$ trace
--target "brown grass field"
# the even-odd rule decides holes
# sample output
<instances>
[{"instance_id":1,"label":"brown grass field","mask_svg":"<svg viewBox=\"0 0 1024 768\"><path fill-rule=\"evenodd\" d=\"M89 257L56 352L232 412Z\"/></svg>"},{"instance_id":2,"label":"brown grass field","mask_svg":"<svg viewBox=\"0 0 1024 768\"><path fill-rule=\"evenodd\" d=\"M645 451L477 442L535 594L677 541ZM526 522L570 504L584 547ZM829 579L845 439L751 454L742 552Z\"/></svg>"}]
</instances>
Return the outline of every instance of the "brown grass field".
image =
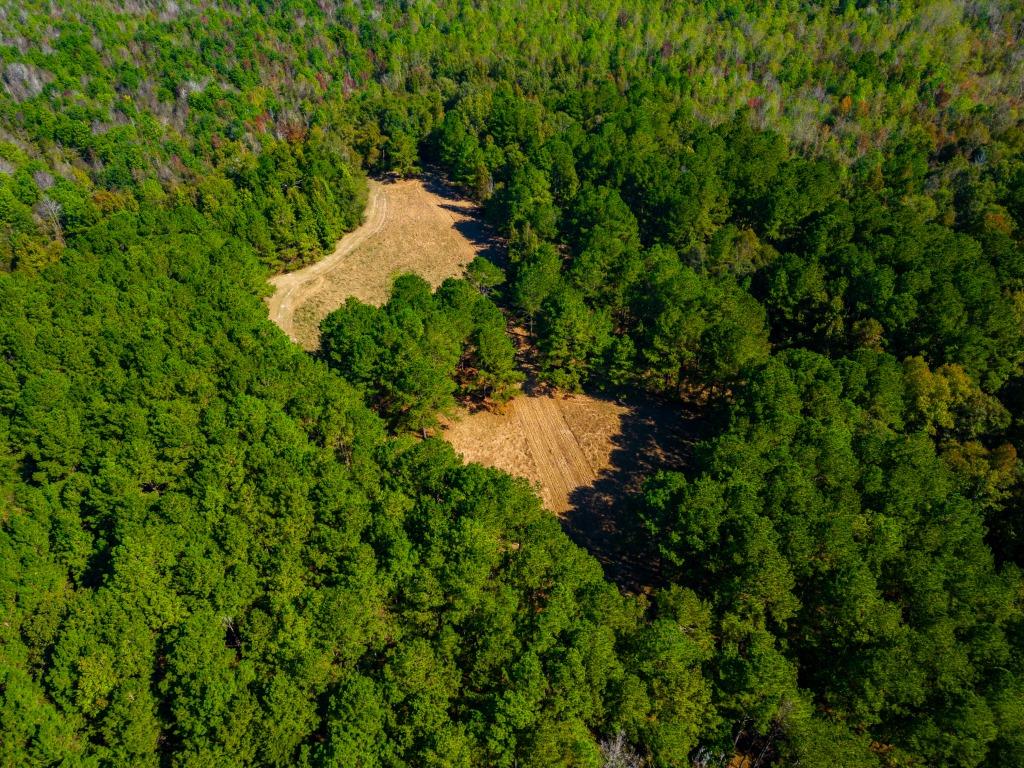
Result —
<instances>
[{"instance_id":1,"label":"brown grass field","mask_svg":"<svg viewBox=\"0 0 1024 768\"><path fill-rule=\"evenodd\" d=\"M435 287L449 277L461 275L467 265L476 255L489 247L482 227L475 217L476 205L459 197L433 177L411 179L371 181L364 223L339 241L333 253L321 260L300 270L275 276L270 282L276 289L268 301L271 319L292 339L308 350L316 349L319 342L319 325L323 318L351 296L376 306L385 302L395 276L407 272L418 273Z\"/></svg>"},{"instance_id":2,"label":"brown grass field","mask_svg":"<svg viewBox=\"0 0 1024 768\"><path fill-rule=\"evenodd\" d=\"M643 480L659 469L682 469L708 424L701 408L639 399L627 403L586 395L554 395L534 391L515 398L498 411L463 412L443 425L442 434L466 460L481 463L529 480L537 488L546 507L558 515L568 535L604 564L608 576L631 592L646 591L660 583L660 565L647 537L639 532L623 501L627 494L640 490Z\"/></svg>"},{"instance_id":3,"label":"brown grass field","mask_svg":"<svg viewBox=\"0 0 1024 768\"><path fill-rule=\"evenodd\" d=\"M628 409L611 401L601 400L583 395L566 396L534 394L516 397L499 411L462 412L457 420L446 423L443 435L466 460L492 466L529 480L537 486L546 507L558 514L564 514L572 508L572 495L577 489L592 485L601 472L610 468L614 437L620 433L622 417Z\"/></svg>"}]
</instances>

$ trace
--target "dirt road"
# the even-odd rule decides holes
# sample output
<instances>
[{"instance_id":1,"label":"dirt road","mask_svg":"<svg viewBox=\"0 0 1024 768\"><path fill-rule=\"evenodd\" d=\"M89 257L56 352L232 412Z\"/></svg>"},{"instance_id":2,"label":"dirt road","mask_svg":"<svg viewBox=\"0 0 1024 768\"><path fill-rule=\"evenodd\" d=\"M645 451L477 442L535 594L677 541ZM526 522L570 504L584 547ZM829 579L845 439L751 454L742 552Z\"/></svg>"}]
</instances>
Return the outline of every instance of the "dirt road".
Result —
<instances>
[{"instance_id":1,"label":"dirt road","mask_svg":"<svg viewBox=\"0 0 1024 768\"><path fill-rule=\"evenodd\" d=\"M449 277L461 275L465 267L476 255L489 247L476 216L476 205L457 196L436 179L425 177L414 179L370 181L368 202L363 225L343 237L329 256L300 270L275 276L270 281L276 290L268 300L270 317L292 340L311 350L319 345L319 322L351 296L378 306L386 300L394 277L407 271L420 275L435 287Z\"/></svg>"},{"instance_id":2,"label":"dirt road","mask_svg":"<svg viewBox=\"0 0 1024 768\"><path fill-rule=\"evenodd\" d=\"M387 197L380 182L370 180L364 224L345 235L337 244L334 251L327 257L302 269L272 277L270 282L275 288L275 292L268 300L270 319L282 329L293 340L298 341L294 322L296 309L304 304L308 298L323 286L326 275L343 266L345 258L383 228L387 215Z\"/></svg>"}]
</instances>

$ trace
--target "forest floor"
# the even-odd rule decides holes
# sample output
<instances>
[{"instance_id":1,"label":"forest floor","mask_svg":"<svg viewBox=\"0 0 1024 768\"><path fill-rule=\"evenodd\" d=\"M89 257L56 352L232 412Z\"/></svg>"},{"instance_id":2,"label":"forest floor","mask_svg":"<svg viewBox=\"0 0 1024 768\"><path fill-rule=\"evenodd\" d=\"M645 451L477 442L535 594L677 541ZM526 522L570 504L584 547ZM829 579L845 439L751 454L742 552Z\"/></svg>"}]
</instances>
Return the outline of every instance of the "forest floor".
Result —
<instances>
[{"instance_id":1,"label":"forest floor","mask_svg":"<svg viewBox=\"0 0 1024 768\"><path fill-rule=\"evenodd\" d=\"M420 178L371 180L364 224L343 237L329 256L300 270L275 276L270 281L276 290L268 300L270 317L291 339L310 351L319 345L319 322L351 296L376 306L385 303L394 277L407 271L419 274L435 288L448 277L461 275L467 265L477 254L486 252L494 247L473 203L459 196L435 177L425 176Z\"/></svg>"}]
</instances>

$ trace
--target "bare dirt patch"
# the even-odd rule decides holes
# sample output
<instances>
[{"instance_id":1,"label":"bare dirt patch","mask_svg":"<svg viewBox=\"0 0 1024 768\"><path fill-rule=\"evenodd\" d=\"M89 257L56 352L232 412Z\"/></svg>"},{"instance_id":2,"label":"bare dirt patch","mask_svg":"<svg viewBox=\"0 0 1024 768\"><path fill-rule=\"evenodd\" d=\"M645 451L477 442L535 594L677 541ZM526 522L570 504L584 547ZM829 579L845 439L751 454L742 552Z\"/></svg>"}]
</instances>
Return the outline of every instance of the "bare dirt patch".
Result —
<instances>
[{"instance_id":1,"label":"bare dirt patch","mask_svg":"<svg viewBox=\"0 0 1024 768\"><path fill-rule=\"evenodd\" d=\"M586 395L554 395L533 391L513 399L500 411L463 412L457 420L444 424L443 435L466 460L497 468L535 483L546 507L557 513L567 534L604 564L607 575L628 591L641 592L661 583L660 566L648 535L637 529L637 521L629 505L629 494L639 491L644 479L659 469L683 469L707 426L706 414L696 407L638 399L629 403Z\"/></svg>"},{"instance_id":2,"label":"bare dirt patch","mask_svg":"<svg viewBox=\"0 0 1024 768\"><path fill-rule=\"evenodd\" d=\"M444 424L443 435L465 459L509 472L535 483L545 506L557 514L569 536L603 563L607 575L628 591L643 591L660 583L660 569L648 536L637 535L635 516L629 507L629 497L654 470L683 467L707 422L697 409L645 400L626 402L586 395L551 394L535 387L532 343L523 329L511 328L519 349L520 364L530 380L525 392L498 410L466 411ZM434 176L420 179L371 181L364 224L344 237L330 256L299 271L276 276L270 281L276 290L268 300L271 319L307 350L318 347L320 321L351 296L378 306L386 301L394 276L406 272L418 273L435 287L449 277L460 275L478 253L500 262L500 250L470 202L460 198Z\"/></svg>"},{"instance_id":3,"label":"bare dirt patch","mask_svg":"<svg viewBox=\"0 0 1024 768\"><path fill-rule=\"evenodd\" d=\"M319 322L351 296L376 306L385 303L394 277L405 272L417 273L436 287L448 277L459 276L473 258L491 247L483 227L476 217L477 209L473 203L458 196L435 177L371 181L364 223L340 240L333 253L322 260L300 270L275 276L270 281L276 290L268 300L271 319L291 338L309 351L319 346Z\"/></svg>"},{"instance_id":4,"label":"bare dirt patch","mask_svg":"<svg viewBox=\"0 0 1024 768\"><path fill-rule=\"evenodd\" d=\"M538 486L546 507L559 514L564 514L572 508L571 496L579 488L593 484L601 472L609 468L614 436L620 432L622 419L629 409L614 402L585 396L524 395L515 398L497 412L482 411L472 414L463 412L458 420L446 424L443 435L466 460L492 466L529 480Z\"/></svg>"}]
</instances>

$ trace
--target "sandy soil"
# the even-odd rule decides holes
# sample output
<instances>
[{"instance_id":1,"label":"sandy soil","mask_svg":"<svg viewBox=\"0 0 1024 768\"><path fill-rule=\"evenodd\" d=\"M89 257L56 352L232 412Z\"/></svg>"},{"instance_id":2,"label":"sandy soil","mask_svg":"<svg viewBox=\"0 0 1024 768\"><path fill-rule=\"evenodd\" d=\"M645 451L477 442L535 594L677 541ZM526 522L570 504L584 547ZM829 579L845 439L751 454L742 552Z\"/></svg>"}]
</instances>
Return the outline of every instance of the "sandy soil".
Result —
<instances>
[{"instance_id":1,"label":"sandy soil","mask_svg":"<svg viewBox=\"0 0 1024 768\"><path fill-rule=\"evenodd\" d=\"M300 270L275 276L270 281L276 290L268 300L270 317L288 336L308 350L315 349L319 342L319 322L352 295L365 302L378 305L386 301L393 277L406 272L416 272L436 287L446 278L462 274L466 265L479 253L487 249L474 204L455 195L435 179L429 177L401 180L371 181L364 223L339 241L333 253L322 260Z\"/></svg>"},{"instance_id":2,"label":"sandy soil","mask_svg":"<svg viewBox=\"0 0 1024 768\"><path fill-rule=\"evenodd\" d=\"M480 411L474 414L463 413L457 420L446 424L443 435L465 459L501 469L529 480L539 487L545 506L559 514L565 514L573 505L572 496L578 489L592 485L602 471L610 467L615 438L620 432L622 419L629 409L613 402L580 395L571 396L523 395L514 399L499 412Z\"/></svg>"}]
</instances>

